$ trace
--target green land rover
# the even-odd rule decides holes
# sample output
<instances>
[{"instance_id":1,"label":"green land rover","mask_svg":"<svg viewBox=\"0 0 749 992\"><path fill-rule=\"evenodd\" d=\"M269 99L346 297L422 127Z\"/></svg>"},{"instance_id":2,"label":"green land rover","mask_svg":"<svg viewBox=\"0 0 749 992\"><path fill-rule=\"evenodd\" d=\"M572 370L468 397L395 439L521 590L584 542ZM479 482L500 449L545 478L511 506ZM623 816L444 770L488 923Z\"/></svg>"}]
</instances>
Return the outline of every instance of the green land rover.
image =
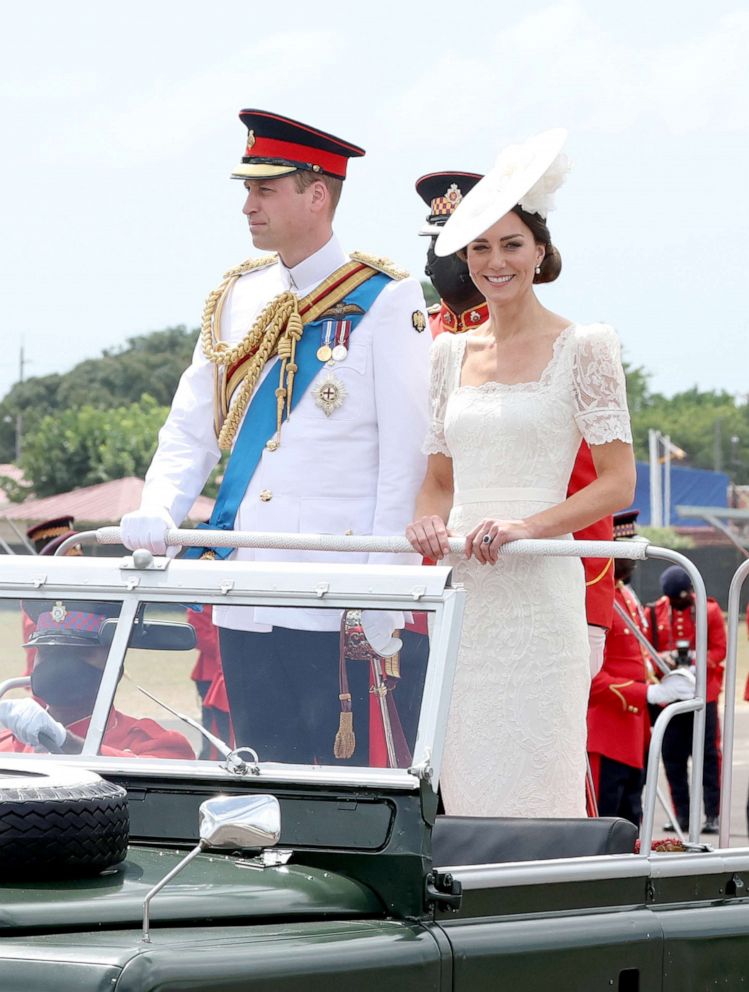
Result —
<instances>
[{"instance_id":1,"label":"green land rover","mask_svg":"<svg viewBox=\"0 0 749 992\"><path fill-rule=\"evenodd\" d=\"M39 736L35 746L0 736L0 992L167 990L342 990L349 991L616 990L626 992L744 989L749 985L749 850L699 844L700 752L694 754L691 834L682 854L652 851L659 747L670 712L695 711L696 740L704 727L705 649L704 587L690 562L642 542L623 552L621 542L604 552L679 561L691 571L698 596L697 696L665 708L653 731L642 829L617 819L549 820L450 817L439 814L440 768L465 592L451 581L451 568L167 560L140 551L122 558L4 556L0 598L3 639L0 702L30 701L27 653L42 650L43 617L85 639L90 615L106 618L95 631L103 651L88 713L65 742ZM352 730L369 738L368 758L325 765L274 763L201 725L194 677L197 617L219 606L225 613L259 604L336 611L352 631L362 608L404 611L420 618L424 664L418 673L401 671L399 680L372 656L352 657L343 666L369 665L371 704ZM736 575L730 628L735 662L737 596L747 568Z\"/></svg>"}]
</instances>

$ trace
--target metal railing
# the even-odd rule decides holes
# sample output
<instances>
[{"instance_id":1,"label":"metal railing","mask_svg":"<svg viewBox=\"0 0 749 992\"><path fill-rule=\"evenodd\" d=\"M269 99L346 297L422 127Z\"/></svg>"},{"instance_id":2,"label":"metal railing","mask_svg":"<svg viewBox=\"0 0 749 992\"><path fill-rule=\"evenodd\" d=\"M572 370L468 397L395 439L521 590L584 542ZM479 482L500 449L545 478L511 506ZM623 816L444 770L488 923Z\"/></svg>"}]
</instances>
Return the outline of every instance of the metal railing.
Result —
<instances>
[{"instance_id":1,"label":"metal railing","mask_svg":"<svg viewBox=\"0 0 749 992\"><path fill-rule=\"evenodd\" d=\"M735 705L737 672L738 630L740 614L740 597L743 585L749 574L749 560L745 560L737 569L732 579L729 589L727 621L727 648L725 668L723 730L723 753L722 757L719 840L720 847L727 847L730 839L730 823L735 725Z\"/></svg>"},{"instance_id":2,"label":"metal railing","mask_svg":"<svg viewBox=\"0 0 749 992\"><path fill-rule=\"evenodd\" d=\"M657 795L659 765L664 734L670 721L679 713L694 712L688 841L692 844L699 845L702 801L707 670L707 598L703 580L696 566L685 556L675 551L655 546L644 540L614 542L528 539L511 542L501 547L499 557L570 557L621 558L635 560L655 559L681 566L690 577L695 595L695 695L693 699L673 703L663 708L652 728L643 801L643 815L640 836L640 853L646 856L651 853ZM413 549L405 537L214 531L206 529L175 529L167 531L165 542L168 547L224 547L314 551L402 554L414 554ZM725 720L725 736L730 742L724 763L721 797L721 843L728 818L723 809L730 809L732 737L733 719L727 708ZM109 545L122 543L119 527L106 527L75 535L60 545L55 554L63 554L73 544L96 542ZM741 583L749 570L749 561L739 569L730 592L737 601ZM465 539L453 537L449 539L450 553L463 553ZM734 659L731 677L735 688L735 645L736 633L734 624ZM730 699L727 670L726 700ZM742 577L734 591L740 572Z\"/></svg>"}]
</instances>

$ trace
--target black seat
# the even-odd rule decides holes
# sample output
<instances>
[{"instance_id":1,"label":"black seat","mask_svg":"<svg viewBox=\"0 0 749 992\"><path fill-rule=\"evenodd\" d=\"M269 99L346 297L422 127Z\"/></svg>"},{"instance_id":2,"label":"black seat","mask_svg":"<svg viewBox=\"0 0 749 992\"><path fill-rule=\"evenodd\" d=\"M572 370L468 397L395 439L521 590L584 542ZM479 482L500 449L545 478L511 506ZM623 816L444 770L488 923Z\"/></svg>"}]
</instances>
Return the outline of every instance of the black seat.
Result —
<instances>
[{"instance_id":1,"label":"black seat","mask_svg":"<svg viewBox=\"0 0 749 992\"><path fill-rule=\"evenodd\" d=\"M633 853L638 833L637 828L627 820L617 818L545 819L438 816L433 829L432 838L433 864L438 867L556 859L611 854Z\"/></svg>"}]
</instances>

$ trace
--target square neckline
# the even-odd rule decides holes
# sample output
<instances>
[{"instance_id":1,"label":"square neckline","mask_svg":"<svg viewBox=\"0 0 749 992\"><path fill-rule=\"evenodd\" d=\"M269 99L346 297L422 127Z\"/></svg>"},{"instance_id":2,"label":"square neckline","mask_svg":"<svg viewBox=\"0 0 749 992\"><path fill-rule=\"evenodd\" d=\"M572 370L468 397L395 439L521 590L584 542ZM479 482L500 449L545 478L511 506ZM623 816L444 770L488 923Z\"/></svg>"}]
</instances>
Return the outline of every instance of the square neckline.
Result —
<instances>
[{"instance_id":1,"label":"square neckline","mask_svg":"<svg viewBox=\"0 0 749 992\"><path fill-rule=\"evenodd\" d=\"M570 323L560 331L554 340L552 348L552 355L537 379L511 383L503 382L499 380L491 379L477 385L465 384L461 382L466 352L467 334L458 336L458 346L456 358L458 369L458 377L455 391L481 391L489 387L499 390L509 391L532 388L538 388L548 380L558 360L562 343L570 336L570 332L578 325Z\"/></svg>"}]
</instances>

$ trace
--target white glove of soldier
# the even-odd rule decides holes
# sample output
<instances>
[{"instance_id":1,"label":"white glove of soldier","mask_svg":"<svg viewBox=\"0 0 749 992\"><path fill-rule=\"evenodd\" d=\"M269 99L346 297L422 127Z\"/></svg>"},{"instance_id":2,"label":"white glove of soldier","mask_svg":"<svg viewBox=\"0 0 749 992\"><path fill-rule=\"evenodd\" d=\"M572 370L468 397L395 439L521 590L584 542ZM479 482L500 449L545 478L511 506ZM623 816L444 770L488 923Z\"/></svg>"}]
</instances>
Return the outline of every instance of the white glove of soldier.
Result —
<instances>
[{"instance_id":1,"label":"white glove of soldier","mask_svg":"<svg viewBox=\"0 0 749 992\"><path fill-rule=\"evenodd\" d=\"M170 515L164 507L149 507L130 512L123 516L120 525L122 542L129 550L146 549L157 555L167 554L171 558L177 553L178 548L170 546L167 550L165 539L167 531L175 528L175 524Z\"/></svg>"},{"instance_id":2,"label":"white glove of soldier","mask_svg":"<svg viewBox=\"0 0 749 992\"><path fill-rule=\"evenodd\" d=\"M678 668L664 676L660 683L649 685L647 689L647 702L658 705L666 705L676 701L694 698L696 683L694 673L688 668Z\"/></svg>"},{"instance_id":3,"label":"white glove of soldier","mask_svg":"<svg viewBox=\"0 0 749 992\"><path fill-rule=\"evenodd\" d=\"M405 617L403 612L374 610L363 610L361 618L362 629L368 642L375 652L384 657L392 657L402 649L402 642L399 638L393 637L393 632L404 627Z\"/></svg>"},{"instance_id":4,"label":"white glove of soldier","mask_svg":"<svg viewBox=\"0 0 749 992\"><path fill-rule=\"evenodd\" d=\"M32 699L8 700L0 701L0 722L20 741L28 746L45 749L45 743L40 740L40 734L46 735L57 748L61 748L66 739L67 732L64 726L52 718L45 709Z\"/></svg>"}]
</instances>

